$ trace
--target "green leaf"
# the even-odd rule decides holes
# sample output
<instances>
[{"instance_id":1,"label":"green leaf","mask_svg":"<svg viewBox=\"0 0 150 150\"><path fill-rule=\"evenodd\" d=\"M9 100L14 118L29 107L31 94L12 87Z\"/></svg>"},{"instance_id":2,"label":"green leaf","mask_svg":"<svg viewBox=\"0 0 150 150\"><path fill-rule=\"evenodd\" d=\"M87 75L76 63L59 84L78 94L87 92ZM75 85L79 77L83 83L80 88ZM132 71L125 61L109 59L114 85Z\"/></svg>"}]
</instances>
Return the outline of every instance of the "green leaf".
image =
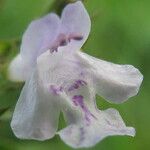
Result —
<instances>
[{"instance_id":1,"label":"green leaf","mask_svg":"<svg viewBox=\"0 0 150 150\"><path fill-rule=\"evenodd\" d=\"M21 36L27 26L32 20L37 18L46 12L47 12L54 0L24 0L26 1L18 0L3 0L2 2L0 1L0 39L8 39L17 38Z\"/></svg>"}]
</instances>

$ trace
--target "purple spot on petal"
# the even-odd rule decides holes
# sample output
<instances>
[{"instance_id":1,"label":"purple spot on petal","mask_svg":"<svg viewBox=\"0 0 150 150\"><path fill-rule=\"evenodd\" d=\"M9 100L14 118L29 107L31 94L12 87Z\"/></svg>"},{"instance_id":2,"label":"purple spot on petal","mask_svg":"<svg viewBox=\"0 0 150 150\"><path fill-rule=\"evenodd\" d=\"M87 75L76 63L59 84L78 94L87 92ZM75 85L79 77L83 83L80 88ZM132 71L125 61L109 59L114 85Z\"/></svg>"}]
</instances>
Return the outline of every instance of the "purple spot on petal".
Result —
<instances>
[{"instance_id":1,"label":"purple spot on petal","mask_svg":"<svg viewBox=\"0 0 150 150\"><path fill-rule=\"evenodd\" d=\"M83 108L83 96L81 95L76 95L72 98L74 103L76 106L82 106Z\"/></svg>"},{"instance_id":2,"label":"purple spot on petal","mask_svg":"<svg viewBox=\"0 0 150 150\"><path fill-rule=\"evenodd\" d=\"M51 90L52 94L57 95L61 94L59 93L63 91L63 87L57 87L53 85L50 85L50 92Z\"/></svg>"},{"instance_id":3,"label":"purple spot on petal","mask_svg":"<svg viewBox=\"0 0 150 150\"><path fill-rule=\"evenodd\" d=\"M76 82L77 84L83 86L88 84L83 80L77 80Z\"/></svg>"},{"instance_id":4,"label":"purple spot on petal","mask_svg":"<svg viewBox=\"0 0 150 150\"><path fill-rule=\"evenodd\" d=\"M74 89L78 89L79 87L79 85L75 83L74 86L73 84Z\"/></svg>"},{"instance_id":5,"label":"purple spot on petal","mask_svg":"<svg viewBox=\"0 0 150 150\"><path fill-rule=\"evenodd\" d=\"M73 85L70 86L68 90L68 91L72 91L79 88L79 87L87 85L87 83L83 80L78 80L74 82Z\"/></svg>"}]
</instances>

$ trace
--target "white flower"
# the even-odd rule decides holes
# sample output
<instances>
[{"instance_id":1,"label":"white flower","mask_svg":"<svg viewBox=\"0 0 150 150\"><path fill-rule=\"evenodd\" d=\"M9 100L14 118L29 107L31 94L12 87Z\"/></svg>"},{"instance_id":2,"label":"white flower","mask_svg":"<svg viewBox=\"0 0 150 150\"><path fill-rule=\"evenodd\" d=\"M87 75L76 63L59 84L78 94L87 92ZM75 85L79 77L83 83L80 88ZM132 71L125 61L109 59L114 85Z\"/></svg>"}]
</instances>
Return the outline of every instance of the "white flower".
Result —
<instances>
[{"instance_id":1,"label":"white flower","mask_svg":"<svg viewBox=\"0 0 150 150\"><path fill-rule=\"evenodd\" d=\"M95 95L98 94L110 102L115 103L120 103L137 94L143 78L142 74L137 69L130 65L119 65L104 61L93 57L80 51L82 46L88 37L90 31L91 23L89 16L82 3L80 1L67 5L63 11L61 19L55 14L50 14L38 20L33 21L29 26L23 37L20 54L13 60L9 68L10 78L15 81L25 81L25 83L14 112L11 124L12 129L14 133L18 138L25 139L45 140L52 138L55 134L59 134L62 140L73 148L85 147L89 147L94 145L105 137L115 135L125 135L134 136L135 132L134 128L126 126L117 110L111 108L104 111L98 110L95 101ZM57 132L58 122L60 111L62 111L68 126L65 128Z\"/></svg>"}]
</instances>

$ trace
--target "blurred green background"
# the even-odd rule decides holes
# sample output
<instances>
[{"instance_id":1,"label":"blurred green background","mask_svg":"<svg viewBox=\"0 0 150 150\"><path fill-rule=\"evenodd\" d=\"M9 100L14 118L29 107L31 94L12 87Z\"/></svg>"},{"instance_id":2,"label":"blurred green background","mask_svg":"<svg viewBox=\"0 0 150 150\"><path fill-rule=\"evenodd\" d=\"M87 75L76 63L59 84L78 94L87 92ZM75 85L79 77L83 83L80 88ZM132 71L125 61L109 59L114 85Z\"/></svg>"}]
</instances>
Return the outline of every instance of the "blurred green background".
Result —
<instances>
[{"instance_id":1,"label":"blurred green background","mask_svg":"<svg viewBox=\"0 0 150 150\"><path fill-rule=\"evenodd\" d=\"M111 107L117 108L120 112L127 125L134 126L136 129L137 133L135 138L118 136L108 137L94 147L88 150L150 150L150 99L149 101L150 93L150 70L149 72L150 64L150 1L148 0L84 0L84 3L90 15L92 22L92 30L88 40L83 48L84 51L93 56L117 63L122 64L131 64L140 69L140 70L144 75L144 80L139 94L128 101L120 105L110 104L100 97L97 97L97 104L101 109L105 109ZM71 148L65 145L57 136L50 140L43 142L39 142L28 140L18 140L13 134L10 128L10 122L13 110L21 90L23 84L10 82L7 78L7 68L11 60L18 52L22 35L30 21L52 11L60 13L62 9L70 0L24 0L26 1L18 0L0 0L0 150L58 150L70 150ZM65 125L61 115L59 129Z\"/></svg>"}]
</instances>

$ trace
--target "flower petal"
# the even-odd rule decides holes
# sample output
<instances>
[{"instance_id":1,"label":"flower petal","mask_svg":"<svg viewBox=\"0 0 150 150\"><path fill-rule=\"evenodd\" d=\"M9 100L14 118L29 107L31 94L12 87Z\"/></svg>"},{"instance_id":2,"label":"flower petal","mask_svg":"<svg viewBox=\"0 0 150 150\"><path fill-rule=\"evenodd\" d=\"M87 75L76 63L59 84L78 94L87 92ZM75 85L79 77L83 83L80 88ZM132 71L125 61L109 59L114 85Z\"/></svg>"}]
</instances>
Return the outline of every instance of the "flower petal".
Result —
<instances>
[{"instance_id":1,"label":"flower petal","mask_svg":"<svg viewBox=\"0 0 150 150\"><path fill-rule=\"evenodd\" d=\"M67 120L68 125L67 127L59 131L58 133L63 141L70 146L74 148L90 147L93 146L101 140L108 136L117 135L125 135L134 136L135 132L135 130L131 127L126 127L126 126L123 121L117 110L113 109L108 109L104 111L100 111L96 106L95 99L95 91L92 87L91 82L86 80L86 84L85 84L81 86L77 88L72 91L72 90L68 93L67 94L68 98L72 104L71 106L64 109L63 110L64 115L66 122Z\"/></svg>"},{"instance_id":2,"label":"flower petal","mask_svg":"<svg viewBox=\"0 0 150 150\"><path fill-rule=\"evenodd\" d=\"M87 72L90 74L93 79L93 83L97 93L99 94L111 102L118 103L122 102L133 96L135 96L138 92L140 86L143 79L143 77L139 70L130 65L119 65L104 61L93 57L81 52L78 52L78 55L80 59L87 69Z\"/></svg>"},{"instance_id":3,"label":"flower petal","mask_svg":"<svg viewBox=\"0 0 150 150\"><path fill-rule=\"evenodd\" d=\"M21 55L23 59L28 60L31 64L35 64L36 62L37 57L48 49L52 47L53 45L53 43L57 36L59 31L60 24L60 20L58 16L56 14L50 13L42 18L34 21L29 25L26 31L23 36L21 48Z\"/></svg>"},{"instance_id":4,"label":"flower petal","mask_svg":"<svg viewBox=\"0 0 150 150\"><path fill-rule=\"evenodd\" d=\"M30 74L32 69L30 65L24 60L22 58L20 54L18 54L12 61L10 64L8 71L8 78L13 81L25 81Z\"/></svg>"},{"instance_id":5,"label":"flower petal","mask_svg":"<svg viewBox=\"0 0 150 150\"><path fill-rule=\"evenodd\" d=\"M96 119L91 120L91 124L85 124L82 122L78 122L78 124L71 124L67 127L63 129L59 132L58 133L63 141L70 146L74 148L78 148L89 147L93 146L103 139L108 136L119 135L126 135L133 136L135 135L135 131L134 128L130 127L126 127L122 119L117 110L113 109L108 109L104 111L98 111L93 114L96 116Z\"/></svg>"},{"instance_id":6,"label":"flower petal","mask_svg":"<svg viewBox=\"0 0 150 150\"><path fill-rule=\"evenodd\" d=\"M72 4L68 4L64 9L62 13L61 21L62 23L61 29L62 33L66 34L67 35L72 39L70 43L67 48L67 49L74 50L80 50L80 49L87 39L90 31L91 25L90 17L89 17L88 13L84 7L84 6L81 1L79 1ZM74 38L72 37L77 37L76 36L81 38Z\"/></svg>"},{"instance_id":7,"label":"flower petal","mask_svg":"<svg viewBox=\"0 0 150 150\"><path fill-rule=\"evenodd\" d=\"M53 137L54 136L57 129L59 113L60 111L59 104L56 97L55 100L52 94L51 96L42 86L42 84L38 78L38 75L36 71L32 74L32 75L30 79L26 81L25 85L22 91L16 106L15 111L12 118L11 127L15 135L19 138L24 139L28 139L45 140Z\"/></svg>"}]
</instances>

